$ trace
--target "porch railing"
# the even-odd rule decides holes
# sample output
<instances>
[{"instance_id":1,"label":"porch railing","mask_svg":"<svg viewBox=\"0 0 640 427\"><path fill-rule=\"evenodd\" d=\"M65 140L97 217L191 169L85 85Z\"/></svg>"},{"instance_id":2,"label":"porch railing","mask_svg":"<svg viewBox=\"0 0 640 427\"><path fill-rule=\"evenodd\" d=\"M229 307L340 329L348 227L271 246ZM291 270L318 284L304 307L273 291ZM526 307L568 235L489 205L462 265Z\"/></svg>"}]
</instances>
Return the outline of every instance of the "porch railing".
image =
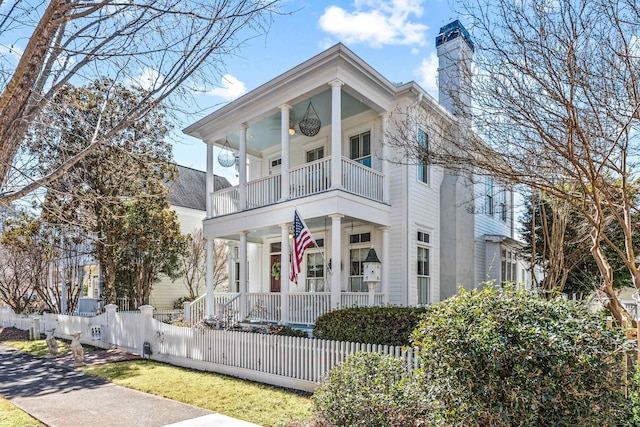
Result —
<instances>
[{"instance_id":1,"label":"porch railing","mask_svg":"<svg viewBox=\"0 0 640 427\"><path fill-rule=\"evenodd\" d=\"M367 292L342 292L341 295L341 308L360 307L364 307L369 305L369 297ZM383 305L383 294L377 293L374 296L374 303L377 307Z\"/></svg>"},{"instance_id":2,"label":"porch railing","mask_svg":"<svg viewBox=\"0 0 640 427\"><path fill-rule=\"evenodd\" d=\"M326 191L331 188L331 157L327 157L289 169L290 194L289 198L293 199L305 197ZM382 173L342 156L341 161L342 185L345 191L377 201L383 201L383 185L384 179ZM251 209L278 203L281 198L281 174L261 178L247 182L246 188L247 194L247 208ZM234 186L216 192L211 195L214 208L214 215L219 216L240 212L239 199L239 186Z\"/></svg>"},{"instance_id":3,"label":"porch railing","mask_svg":"<svg viewBox=\"0 0 640 427\"><path fill-rule=\"evenodd\" d=\"M330 177L331 157L327 157L293 168L289 170L290 190L290 198L299 198L319 193L328 190L331 185Z\"/></svg>"},{"instance_id":4,"label":"porch railing","mask_svg":"<svg viewBox=\"0 0 640 427\"><path fill-rule=\"evenodd\" d=\"M247 303L247 319L251 321L266 322L278 323L281 318L281 297L280 293L251 293L246 295Z\"/></svg>"},{"instance_id":5,"label":"porch railing","mask_svg":"<svg viewBox=\"0 0 640 427\"><path fill-rule=\"evenodd\" d=\"M215 192L212 196L212 200L215 212L215 215L224 215L237 212L239 211L239 193L238 186L234 186Z\"/></svg>"},{"instance_id":6,"label":"porch railing","mask_svg":"<svg viewBox=\"0 0 640 427\"><path fill-rule=\"evenodd\" d=\"M270 205L279 201L281 197L281 175L278 174L251 181L247 183L247 208L252 208Z\"/></svg>"},{"instance_id":7,"label":"porch railing","mask_svg":"<svg viewBox=\"0 0 640 427\"><path fill-rule=\"evenodd\" d=\"M315 323L316 319L321 315L331 310L330 293L294 293L289 295L289 304L290 308L289 319L290 323L297 324L311 325Z\"/></svg>"},{"instance_id":8,"label":"porch railing","mask_svg":"<svg viewBox=\"0 0 640 427\"><path fill-rule=\"evenodd\" d=\"M343 157L342 160L342 185L347 192L362 196L377 201L383 201L383 187L384 177L382 173L368 167L364 166L357 162Z\"/></svg>"}]
</instances>

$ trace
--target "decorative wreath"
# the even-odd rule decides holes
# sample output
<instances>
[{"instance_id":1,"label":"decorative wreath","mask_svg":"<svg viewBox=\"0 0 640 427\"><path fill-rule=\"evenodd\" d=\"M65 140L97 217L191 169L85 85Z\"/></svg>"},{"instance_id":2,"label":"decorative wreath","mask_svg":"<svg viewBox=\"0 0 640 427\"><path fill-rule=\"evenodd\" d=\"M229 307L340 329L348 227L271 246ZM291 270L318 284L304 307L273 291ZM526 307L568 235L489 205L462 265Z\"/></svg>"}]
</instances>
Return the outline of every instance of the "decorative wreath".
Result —
<instances>
[{"instance_id":1,"label":"decorative wreath","mask_svg":"<svg viewBox=\"0 0 640 427\"><path fill-rule=\"evenodd\" d=\"M281 263L279 262L275 262L272 266L271 273L271 277L275 279L275 280L279 280L281 275Z\"/></svg>"}]
</instances>

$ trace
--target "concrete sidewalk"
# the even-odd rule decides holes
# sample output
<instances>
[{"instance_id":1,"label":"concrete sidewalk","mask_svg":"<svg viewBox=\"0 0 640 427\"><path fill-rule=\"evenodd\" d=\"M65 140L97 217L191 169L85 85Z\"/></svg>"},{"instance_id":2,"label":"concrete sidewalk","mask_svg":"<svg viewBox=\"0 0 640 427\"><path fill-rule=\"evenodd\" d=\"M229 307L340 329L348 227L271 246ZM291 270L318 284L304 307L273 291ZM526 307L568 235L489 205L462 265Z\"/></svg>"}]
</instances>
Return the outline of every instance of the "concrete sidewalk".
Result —
<instances>
[{"instance_id":1,"label":"concrete sidewalk","mask_svg":"<svg viewBox=\"0 0 640 427\"><path fill-rule=\"evenodd\" d=\"M164 398L119 386L87 374L52 360L38 358L4 345L0 344L0 395L48 426L53 427L128 427L132 426L157 427L170 425L174 427L202 427L209 426L232 427L256 427L256 425L214 413L210 411Z\"/></svg>"}]
</instances>

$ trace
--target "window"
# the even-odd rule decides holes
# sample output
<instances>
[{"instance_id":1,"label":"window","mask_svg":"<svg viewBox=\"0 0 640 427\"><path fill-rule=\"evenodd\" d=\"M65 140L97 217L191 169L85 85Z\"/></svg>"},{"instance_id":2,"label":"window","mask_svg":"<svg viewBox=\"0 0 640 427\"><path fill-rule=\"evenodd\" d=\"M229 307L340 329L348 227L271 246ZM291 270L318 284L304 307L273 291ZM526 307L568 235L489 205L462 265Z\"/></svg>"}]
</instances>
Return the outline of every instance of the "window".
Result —
<instances>
[{"instance_id":1,"label":"window","mask_svg":"<svg viewBox=\"0 0 640 427\"><path fill-rule=\"evenodd\" d=\"M494 212L494 189L493 178L487 175L485 182L485 213L488 215L493 216Z\"/></svg>"},{"instance_id":2,"label":"window","mask_svg":"<svg viewBox=\"0 0 640 427\"><path fill-rule=\"evenodd\" d=\"M501 251L501 283L504 284L508 282L513 283L517 283L517 273L515 252L509 249L503 248Z\"/></svg>"},{"instance_id":3,"label":"window","mask_svg":"<svg viewBox=\"0 0 640 427\"><path fill-rule=\"evenodd\" d=\"M430 304L430 248L425 244L429 242L429 233L418 232L417 245L417 279L418 301L418 305L425 305Z\"/></svg>"},{"instance_id":4,"label":"window","mask_svg":"<svg viewBox=\"0 0 640 427\"><path fill-rule=\"evenodd\" d=\"M350 137L350 158L363 165L371 168L371 155L370 132L368 131L357 135Z\"/></svg>"},{"instance_id":5,"label":"window","mask_svg":"<svg viewBox=\"0 0 640 427\"><path fill-rule=\"evenodd\" d=\"M308 163L320 159L324 157L324 147L320 147L316 148L306 152L306 162Z\"/></svg>"},{"instance_id":6,"label":"window","mask_svg":"<svg viewBox=\"0 0 640 427\"><path fill-rule=\"evenodd\" d=\"M359 234L351 234L350 237L350 242L351 244L362 243L366 243L371 241L371 234L369 233L363 233Z\"/></svg>"},{"instance_id":7,"label":"window","mask_svg":"<svg viewBox=\"0 0 640 427\"><path fill-rule=\"evenodd\" d=\"M349 284L349 292L368 292L368 285L364 283L363 276L364 269L363 268L363 263L367 256L369 248L364 247L362 248L356 248L350 249L350 261Z\"/></svg>"},{"instance_id":8,"label":"window","mask_svg":"<svg viewBox=\"0 0 640 427\"><path fill-rule=\"evenodd\" d=\"M418 129L418 142L420 150L422 157L422 162L418 163L417 168L417 180L424 183L428 183L428 169L426 160L426 156L428 149L428 136L424 130Z\"/></svg>"},{"instance_id":9,"label":"window","mask_svg":"<svg viewBox=\"0 0 640 427\"><path fill-rule=\"evenodd\" d=\"M507 222L508 216L507 193L505 186L500 188L499 197L500 211L499 213L501 221L506 222Z\"/></svg>"},{"instance_id":10,"label":"window","mask_svg":"<svg viewBox=\"0 0 640 427\"><path fill-rule=\"evenodd\" d=\"M325 292L325 283L324 274L325 270L324 265L324 258L322 252L311 252L306 254L306 292Z\"/></svg>"},{"instance_id":11,"label":"window","mask_svg":"<svg viewBox=\"0 0 640 427\"><path fill-rule=\"evenodd\" d=\"M270 165L272 169L273 168L280 166L282 162L282 160L281 158L277 158L277 159L272 160Z\"/></svg>"}]
</instances>

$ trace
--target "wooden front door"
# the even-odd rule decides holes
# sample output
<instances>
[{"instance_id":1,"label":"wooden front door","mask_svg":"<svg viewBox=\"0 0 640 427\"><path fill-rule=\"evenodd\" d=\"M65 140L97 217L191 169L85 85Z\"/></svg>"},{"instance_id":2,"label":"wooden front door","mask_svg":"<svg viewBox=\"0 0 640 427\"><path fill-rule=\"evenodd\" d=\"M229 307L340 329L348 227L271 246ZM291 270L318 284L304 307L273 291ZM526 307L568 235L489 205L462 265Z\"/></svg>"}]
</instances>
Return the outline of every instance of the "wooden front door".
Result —
<instances>
[{"instance_id":1,"label":"wooden front door","mask_svg":"<svg viewBox=\"0 0 640 427\"><path fill-rule=\"evenodd\" d=\"M271 276L270 285L270 292L281 292L281 266L280 264L281 258L280 254L271 254L270 257L270 278Z\"/></svg>"}]
</instances>

